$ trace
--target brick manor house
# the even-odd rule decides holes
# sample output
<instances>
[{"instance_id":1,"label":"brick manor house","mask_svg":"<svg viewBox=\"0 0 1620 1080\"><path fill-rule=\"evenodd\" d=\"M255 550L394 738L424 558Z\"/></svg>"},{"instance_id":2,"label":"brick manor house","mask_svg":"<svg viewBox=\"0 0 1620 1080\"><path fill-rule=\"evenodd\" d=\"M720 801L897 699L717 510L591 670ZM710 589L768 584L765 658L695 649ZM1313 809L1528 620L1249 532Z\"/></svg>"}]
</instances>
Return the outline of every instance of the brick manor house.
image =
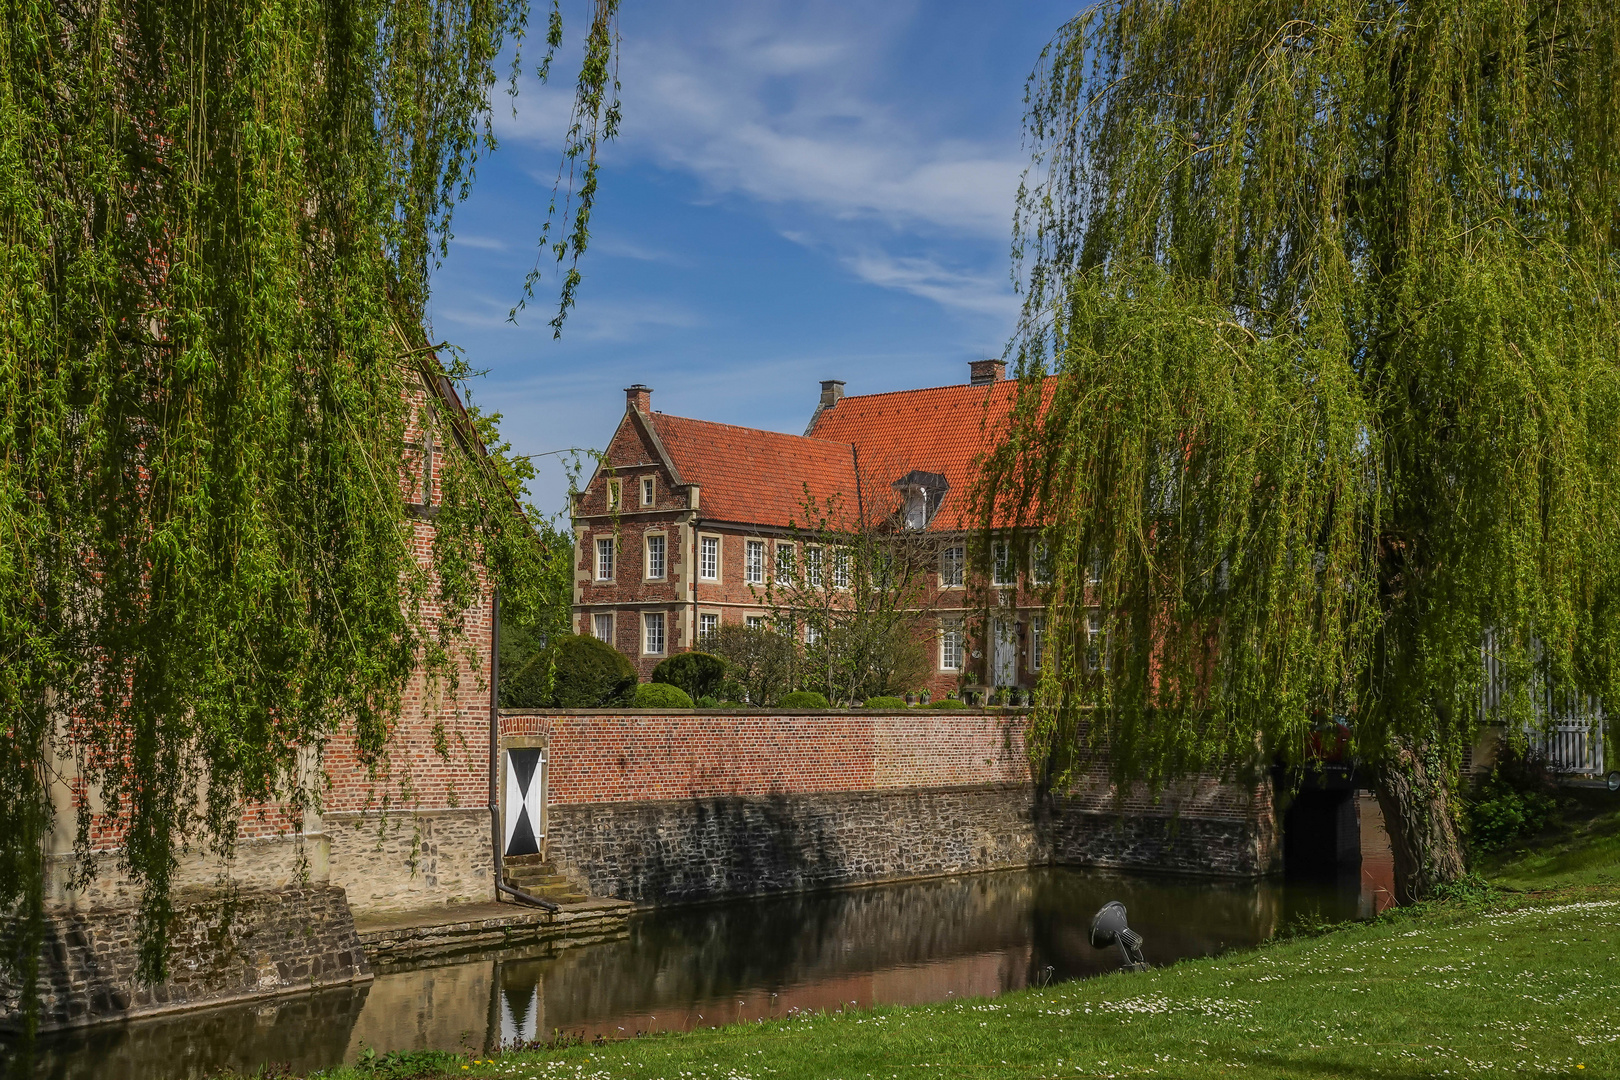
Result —
<instances>
[{"instance_id":1,"label":"brick manor house","mask_svg":"<svg viewBox=\"0 0 1620 1080\"><path fill-rule=\"evenodd\" d=\"M1031 687L1039 678L1045 622L1038 590L998 549L991 582L997 613L987 647L967 632L973 596L967 557L968 503L977 461L1004 427L1017 390L1000 360L973 361L965 384L849 397L841 381L822 381L820 399L803 437L670 415L652 409L652 389L639 384L626 388L626 409L598 469L573 502L572 522L577 542L574 630L606 640L631 659L644 680L667 655L692 649L723 623L765 625L770 613L762 598L768 575L799 562L807 493L819 506L835 495L844 507L892 505L907 525L937 538L938 558L926 599L934 623L933 674L926 689L939 698L966 681L997 687Z\"/></svg>"}]
</instances>

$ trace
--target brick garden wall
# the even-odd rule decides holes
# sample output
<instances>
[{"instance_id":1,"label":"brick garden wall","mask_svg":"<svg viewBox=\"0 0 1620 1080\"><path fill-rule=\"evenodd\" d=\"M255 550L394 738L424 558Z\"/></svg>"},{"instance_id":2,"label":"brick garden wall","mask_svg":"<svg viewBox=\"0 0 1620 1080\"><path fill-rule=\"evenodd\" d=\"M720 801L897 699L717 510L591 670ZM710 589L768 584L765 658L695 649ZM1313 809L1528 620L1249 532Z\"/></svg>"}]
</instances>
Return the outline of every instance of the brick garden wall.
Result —
<instances>
[{"instance_id":1,"label":"brick garden wall","mask_svg":"<svg viewBox=\"0 0 1620 1080\"><path fill-rule=\"evenodd\" d=\"M549 778L548 853L565 873L593 893L646 902L669 902L1056 863L1246 876L1274 871L1279 849L1272 824L1269 788L1202 778L1159 795L1135 789L1122 798L1101 774L1084 777L1059 798L1038 805L1024 747L1025 716L1016 713L794 714L555 712L503 714L503 738L547 737Z\"/></svg>"}]
</instances>

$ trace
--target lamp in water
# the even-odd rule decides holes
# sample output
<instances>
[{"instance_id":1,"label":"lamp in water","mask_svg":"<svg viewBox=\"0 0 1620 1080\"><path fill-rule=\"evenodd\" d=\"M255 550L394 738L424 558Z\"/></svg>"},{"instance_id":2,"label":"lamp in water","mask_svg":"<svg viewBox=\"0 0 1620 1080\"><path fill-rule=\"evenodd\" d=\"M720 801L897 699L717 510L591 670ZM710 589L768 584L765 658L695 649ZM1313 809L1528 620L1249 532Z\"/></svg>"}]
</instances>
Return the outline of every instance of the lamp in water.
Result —
<instances>
[{"instance_id":1,"label":"lamp in water","mask_svg":"<svg viewBox=\"0 0 1620 1080\"><path fill-rule=\"evenodd\" d=\"M1118 946L1127 971L1144 971L1148 968L1140 948L1143 938L1129 928L1124 905L1117 901L1111 901L1102 908L1094 918L1090 931L1090 941L1093 946L1100 949Z\"/></svg>"}]
</instances>

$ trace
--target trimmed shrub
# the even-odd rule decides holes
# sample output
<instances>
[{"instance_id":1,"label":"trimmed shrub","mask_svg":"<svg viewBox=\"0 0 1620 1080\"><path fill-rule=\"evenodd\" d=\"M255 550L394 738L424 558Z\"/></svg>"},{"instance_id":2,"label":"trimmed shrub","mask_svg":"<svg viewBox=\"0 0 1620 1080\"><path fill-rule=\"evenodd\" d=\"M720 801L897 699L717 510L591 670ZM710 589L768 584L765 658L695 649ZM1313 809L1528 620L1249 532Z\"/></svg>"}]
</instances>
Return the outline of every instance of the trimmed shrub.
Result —
<instances>
[{"instance_id":1,"label":"trimmed shrub","mask_svg":"<svg viewBox=\"0 0 1620 1080\"><path fill-rule=\"evenodd\" d=\"M795 691L782 696L777 703L777 708L798 709L829 709L828 699L823 694L813 691Z\"/></svg>"},{"instance_id":2,"label":"trimmed shrub","mask_svg":"<svg viewBox=\"0 0 1620 1080\"><path fill-rule=\"evenodd\" d=\"M673 685L682 689L693 699L714 696L718 694L727 669L726 661L718 656L703 652L691 651L671 656L658 664L651 676L652 683Z\"/></svg>"},{"instance_id":3,"label":"trimmed shrub","mask_svg":"<svg viewBox=\"0 0 1620 1080\"><path fill-rule=\"evenodd\" d=\"M867 709L898 710L908 708L905 702L901 697L886 695L870 697L865 701L863 707Z\"/></svg>"},{"instance_id":4,"label":"trimmed shrub","mask_svg":"<svg viewBox=\"0 0 1620 1080\"><path fill-rule=\"evenodd\" d=\"M557 636L536 661L543 665L556 665L550 703L553 707L576 708L620 707L630 703L637 681L636 672L629 659L608 644L592 636L567 634Z\"/></svg>"},{"instance_id":5,"label":"trimmed shrub","mask_svg":"<svg viewBox=\"0 0 1620 1080\"><path fill-rule=\"evenodd\" d=\"M639 683L635 688L633 701L636 708L687 709L693 708L693 699L680 687L669 683L657 682Z\"/></svg>"},{"instance_id":6,"label":"trimmed shrub","mask_svg":"<svg viewBox=\"0 0 1620 1080\"><path fill-rule=\"evenodd\" d=\"M938 710L944 710L963 709L967 707L962 701L947 698L937 700L919 707Z\"/></svg>"}]
</instances>

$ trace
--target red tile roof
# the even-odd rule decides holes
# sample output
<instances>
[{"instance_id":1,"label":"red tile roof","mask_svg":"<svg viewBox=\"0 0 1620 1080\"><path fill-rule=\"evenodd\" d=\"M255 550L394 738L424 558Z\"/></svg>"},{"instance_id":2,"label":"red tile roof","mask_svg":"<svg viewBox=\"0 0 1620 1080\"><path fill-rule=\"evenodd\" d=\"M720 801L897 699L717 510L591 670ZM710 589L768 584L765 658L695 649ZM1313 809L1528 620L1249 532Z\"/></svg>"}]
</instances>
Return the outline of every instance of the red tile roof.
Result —
<instances>
[{"instance_id":1,"label":"red tile roof","mask_svg":"<svg viewBox=\"0 0 1620 1080\"><path fill-rule=\"evenodd\" d=\"M805 504L806 487L819 506L836 493L853 513L855 502L854 455L849 444L654 413L647 417L683 480L701 486L699 514L703 519L783 527L795 523L802 527L809 524Z\"/></svg>"},{"instance_id":2,"label":"red tile roof","mask_svg":"<svg viewBox=\"0 0 1620 1080\"><path fill-rule=\"evenodd\" d=\"M810 433L813 438L854 444L869 508L876 500L896 498L889 485L914 470L944 474L950 490L930 523L931 529L953 530L971 527L970 498L979 459L1005 430L1018 388L1017 381L1005 380L983 385L964 384L843 398L834 407L821 411Z\"/></svg>"}]
</instances>

